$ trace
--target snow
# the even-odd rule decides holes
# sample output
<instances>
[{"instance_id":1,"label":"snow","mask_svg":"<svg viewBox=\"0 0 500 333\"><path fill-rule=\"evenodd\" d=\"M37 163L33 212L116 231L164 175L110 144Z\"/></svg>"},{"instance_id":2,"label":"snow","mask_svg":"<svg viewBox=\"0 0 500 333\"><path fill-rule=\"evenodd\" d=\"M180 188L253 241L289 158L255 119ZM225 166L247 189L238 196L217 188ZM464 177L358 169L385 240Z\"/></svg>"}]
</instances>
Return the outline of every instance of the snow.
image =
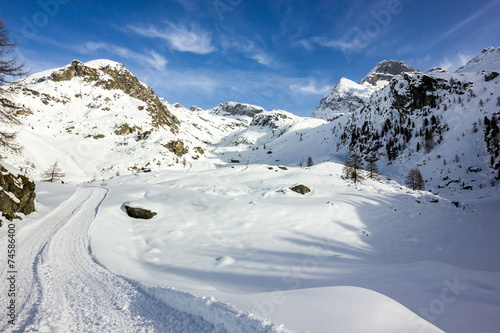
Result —
<instances>
[{"instance_id":1,"label":"snow","mask_svg":"<svg viewBox=\"0 0 500 333\"><path fill-rule=\"evenodd\" d=\"M261 318L265 318L292 331L327 331L333 327L344 327L346 332L364 332L367 327L380 332L400 331L414 325L427 325L425 331L435 331L434 325L445 331L466 332L479 328L482 332L494 332L496 328L496 300L500 295L499 263L490 255L498 251L497 239L500 226L495 216L500 212L493 205L498 195L476 202L476 212L462 211L441 197L436 204L434 195L407 191L396 184L365 181L363 185L353 186L339 178L342 166L334 163L324 163L308 169L290 168L284 170L256 165L228 167L202 171L158 173L119 177L107 182L110 191L91 229L92 248L101 262L112 271L150 286L166 286L185 291L198 297L211 297ZM137 202L146 202L159 214L148 221L133 220L120 210L120 205L131 198ZM306 184L313 191L305 196L290 191L289 187L298 183ZM440 305L442 294L454 300L445 304L446 311L429 307ZM457 296L448 291L449 285L458 285ZM381 317L391 313L391 320L372 320Z\"/></svg>"},{"instance_id":2,"label":"snow","mask_svg":"<svg viewBox=\"0 0 500 333\"><path fill-rule=\"evenodd\" d=\"M347 109L332 121L296 116L281 110L267 111L254 105L230 102L209 110L192 110L161 100L165 107L180 120L178 134L167 128L154 128L144 103L119 90L106 90L78 77L61 83L49 80L51 72L45 72L3 87L19 104L33 112L23 115L17 134L24 147L21 154L5 153L7 162L37 180L56 160L65 173L64 184L37 183L36 211L16 223L18 279L18 331L229 332L444 332L497 332L500 303L500 262L495 256L500 250L499 189L486 185L491 178L481 130L474 132L471 124L498 111L493 97L498 96L497 80L485 82L483 73L432 72L427 75L447 81L473 82L471 90L477 97L449 104L448 110L431 110L452 128L430 154L409 153L388 166L383 156L379 163L381 181L366 180L357 185L343 179L343 162L348 150L338 143L345 126L366 120L378 126L389 116L389 87L367 87L342 78L333 92L341 105L358 96L362 103L378 101L381 112L356 113L357 109ZM409 168L420 166L432 192L414 192L401 185ZM126 215L124 204L151 209L158 214L149 220L136 220ZM163 146L173 140L182 140L189 149L185 164ZM140 132L152 131L147 139L137 141L137 133L119 135L114 132L124 123L140 128ZM475 185L473 191L464 190L459 183L439 188L445 176ZM107 66L122 68L117 62L98 60L84 64L97 69ZM312 189L305 196L289 190L300 183ZM394 88L401 92L408 88L400 75ZM438 90L438 96L453 99L462 95ZM0 279L6 281L6 262L1 261ZM315 166L299 168L311 155ZM6 242L7 229L0 228L1 242ZM10 330L3 317L0 331ZM451 162L460 153L461 163ZM152 169L147 173L136 172L141 168ZM421 73L407 74L416 80ZM485 105L477 110L480 98Z\"/></svg>"},{"instance_id":3,"label":"snow","mask_svg":"<svg viewBox=\"0 0 500 333\"><path fill-rule=\"evenodd\" d=\"M105 59L96 59L98 60L93 60L85 63L85 66L98 69L109 66L109 67L114 68L120 68L124 67L123 64L111 60Z\"/></svg>"},{"instance_id":4,"label":"snow","mask_svg":"<svg viewBox=\"0 0 500 333\"><path fill-rule=\"evenodd\" d=\"M456 73L474 73L482 71L498 71L500 68L500 47L490 47L483 49L481 53L472 59L466 64L456 70Z\"/></svg>"},{"instance_id":5,"label":"snow","mask_svg":"<svg viewBox=\"0 0 500 333\"><path fill-rule=\"evenodd\" d=\"M343 113L352 112L362 107L363 103L367 101L374 91L382 88L387 81L377 82L377 86L373 86L367 82L360 84L354 82L346 78L342 78L338 83L334 85L326 95L322 99L320 104L313 113L311 117L328 120L337 115L342 115Z\"/></svg>"}]
</instances>

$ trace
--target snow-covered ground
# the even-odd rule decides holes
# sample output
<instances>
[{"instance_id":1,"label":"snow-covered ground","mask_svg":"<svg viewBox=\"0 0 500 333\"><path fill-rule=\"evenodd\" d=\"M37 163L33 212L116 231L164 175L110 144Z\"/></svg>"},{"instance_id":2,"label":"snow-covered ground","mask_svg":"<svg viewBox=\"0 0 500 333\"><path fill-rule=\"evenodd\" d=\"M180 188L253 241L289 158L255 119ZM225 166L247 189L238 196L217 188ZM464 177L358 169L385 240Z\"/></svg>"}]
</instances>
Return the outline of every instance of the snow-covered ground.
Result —
<instances>
[{"instance_id":1,"label":"snow-covered ground","mask_svg":"<svg viewBox=\"0 0 500 333\"><path fill-rule=\"evenodd\" d=\"M392 181L375 182L367 180L357 186L341 179L342 165L334 163L324 163L308 168L282 168L268 165L236 165L209 169L203 160L188 171L169 171L127 175L76 187L57 184L38 183L38 211L17 223L19 282L17 331L65 332L131 332L202 331L253 332L258 331L373 332L497 332L500 307L500 262L496 255L500 251L498 192L485 192L482 199L470 199L466 210L427 192L412 192ZM124 210L124 203L150 208L159 214L150 220L138 220L128 217ZM307 185L312 191L303 196L288 189L298 184ZM12 330L2 318L2 332ZM2 244L7 230L1 228ZM2 265L2 282L6 270Z\"/></svg>"},{"instance_id":2,"label":"snow-covered ground","mask_svg":"<svg viewBox=\"0 0 500 333\"><path fill-rule=\"evenodd\" d=\"M64 181L70 185L37 183L37 211L16 223L17 321L13 328L2 315L0 332L343 332L498 332L500 305L500 205L500 191L489 183L492 178L481 119L497 112L498 81L486 80L480 69L485 60L493 70L498 68L498 50L490 47L458 73L433 73L444 82L470 81L470 100L460 101L458 92L437 91L447 107L431 111L451 128L443 134L443 141L428 153L410 151L390 165L383 154L379 163L383 181L365 180L359 185L342 179L342 165L348 148L339 144L344 128L360 121L347 112L330 122L320 119L298 117L284 111L266 111L256 106L232 102L207 110L188 108L157 99L179 122L178 126L153 127L153 116L146 111L150 105L121 90L102 88L102 83L79 77L63 82L50 80L53 70L38 74L4 87L20 107L18 137L24 148L21 154L5 153L5 160L38 181L56 160L66 174ZM379 126L389 117L390 86L373 93L371 107L381 106L382 113L362 113ZM396 181L403 182L409 168L420 166L431 192L412 192ZM158 213L152 220L135 220L126 215L124 204L149 208ZM356 91L365 98L360 85L343 80L337 91ZM84 64L97 70L103 66L123 68L115 62L98 61ZM0 261L1 287L7 291L7 262ZM289 188L300 184L308 186L312 191L302 196ZM298 168L311 156L316 164L310 168ZM7 243L7 228L0 228L1 243ZM407 88L403 82L395 87L399 92ZM185 145L173 149L171 144L180 141ZM415 116L417 126L425 120ZM414 146L420 139L414 138L409 141ZM103 71L98 78L109 78Z\"/></svg>"}]
</instances>

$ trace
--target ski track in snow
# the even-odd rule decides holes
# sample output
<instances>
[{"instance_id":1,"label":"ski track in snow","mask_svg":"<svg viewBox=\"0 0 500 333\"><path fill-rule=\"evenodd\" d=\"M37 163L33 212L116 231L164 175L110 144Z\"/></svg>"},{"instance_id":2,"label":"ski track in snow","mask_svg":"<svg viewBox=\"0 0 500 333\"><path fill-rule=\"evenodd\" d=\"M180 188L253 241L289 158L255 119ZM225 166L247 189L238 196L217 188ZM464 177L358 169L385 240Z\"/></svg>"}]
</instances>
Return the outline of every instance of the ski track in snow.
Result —
<instances>
[{"instance_id":1,"label":"ski track in snow","mask_svg":"<svg viewBox=\"0 0 500 333\"><path fill-rule=\"evenodd\" d=\"M176 310L160 300L149 295L130 282L112 273L101 265L94 259L89 246L88 229L107 193L107 189L94 187L80 187L73 196L40 221L37 225L26 232L18 234L18 246L16 265L26 269L18 272L17 319L15 327L2 321L0 332L200 332L224 331L199 317ZM2 274L1 279L5 282L7 269L4 262L1 270Z\"/></svg>"}]
</instances>

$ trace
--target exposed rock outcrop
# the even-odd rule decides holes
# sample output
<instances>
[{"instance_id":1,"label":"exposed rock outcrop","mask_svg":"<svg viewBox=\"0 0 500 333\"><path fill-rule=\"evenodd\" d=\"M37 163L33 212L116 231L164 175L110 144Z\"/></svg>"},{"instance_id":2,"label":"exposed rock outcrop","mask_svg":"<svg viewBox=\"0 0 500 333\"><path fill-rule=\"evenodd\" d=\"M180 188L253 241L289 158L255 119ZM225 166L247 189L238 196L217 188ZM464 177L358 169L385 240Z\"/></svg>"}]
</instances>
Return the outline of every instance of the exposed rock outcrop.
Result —
<instances>
[{"instance_id":1,"label":"exposed rock outcrop","mask_svg":"<svg viewBox=\"0 0 500 333\"><path fill-rule=\"evenodd\" d=\"M155 216L157 215L157 213L147 209L137 207L133 207L126 205L125 204L125 208L128 215L129 216L133 218L140 219L150 219Z\"/></svg>"},{"instance_id":2,"label":"exposed rock outcrop","mask_svg":"<svg viewBox=\"0 0 500 333\"><path fill-rule=\"evenodd\" d=\"M186 154L189 152L189 148L187 147L185 147L184 142L180 140L174 140L176 141L171 141L163 146L173 153L179 157L182 157L182 155Z\"/></svg>"},{"instance_id":3,"label":"exposed rock outcrop","mask_svg":"<svg viewBox=\"0 0 500 333\"><path fill-rule=\"evenodd\" d=\"M164 126L168 126L173 133L177 133L179 121L165 106L151 88L141 82L120 63L115 66L107 65L97 68L90 67L75 59L71 64L65 67L61 70L52 74L50 79L57 82L71 80L75 77L83 78L85 81L94 83L95 86L103 87L104 89L111 90L116 89L124 92L132 97L142 101L148 104L146 108L153 119L153 126L157 127Z\"/></svg>"},{"instance_id":4,"label":"exposed rock outcrop","mask_svg":"<svg viewBox=\"0 0 500 333\"><path fill-rule=\"evenodd\" d=\"M15 218L18 218L17 213L29 214L35 210L35 205L34 201L36 196L35 191L35 183L31 181L26 177L22 175L14 175L1 165L0 166L0 211L4 217L11 221Z\"/></svg>"},{"instance_id":5,"label":"exposed rock outcrop","mask_svg":"<svg viewBox=\"0 0 500 333\"><path fill-rule=\"evenodd\" d=\"M299 184L299 185L291 187L290 186L290 190L291 190L295 192L303 195L310 192L310 189L306 186L302 184Z\"/></svg>"},{"instance_id":6,"label":"exposed rock outcrop","mask_svg":"<svg viewBox=\"0 0 500 333\"><path fill-rule=\"evenodd\" d=\"M417 71L411 66L406 65L403 61L389 60L385 60L380 62L370 71L366 77L362 79L359 83L362 84L366 82L372 84L370 85L376 86L380 81L384 81L389 82L396 75L407 72L413 72Z\"/></svg>"},{"instance_id":7,"label":"exposed rock outcrop","mask_svg":"<svg viewBox=\"0 0 500 333\"><path fill-rule=\"evenodd\" d=\"M211 110L215 114L225 116L244 116L253 117L258 114L265 112L265 109L259 106L241 103L232 102L222 103L215 108Z\"/></svg>"}]
</instances>

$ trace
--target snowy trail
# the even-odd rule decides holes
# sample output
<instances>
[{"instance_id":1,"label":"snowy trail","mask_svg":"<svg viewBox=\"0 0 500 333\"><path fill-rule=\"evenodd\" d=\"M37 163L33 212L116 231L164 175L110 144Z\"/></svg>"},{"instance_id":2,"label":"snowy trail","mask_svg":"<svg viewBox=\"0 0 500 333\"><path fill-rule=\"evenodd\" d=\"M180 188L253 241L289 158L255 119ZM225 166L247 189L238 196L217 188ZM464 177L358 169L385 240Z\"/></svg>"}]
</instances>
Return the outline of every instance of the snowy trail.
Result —
<instances>
[{"instance_id":1,"label":"snowy trail","mask_svg":"<svg viewBox=\"0 0 500 333\"><path fill-rule=\"evenodd\" d=\"M17 297L18 315L15 327L3 321L0 327L1 332L175 332L212 332L216 327L199 317L173 309L157 299L146 294L127 280L115 275L99 264L92 256L89 245L88 229L107 193L107 189L84 187L78 189L74 195L33 227L18 235L18 254L16 262L18 269L18 293ZM3 262L1 279L5 282L7 270Z\"/></svg>"}]
</instances>

